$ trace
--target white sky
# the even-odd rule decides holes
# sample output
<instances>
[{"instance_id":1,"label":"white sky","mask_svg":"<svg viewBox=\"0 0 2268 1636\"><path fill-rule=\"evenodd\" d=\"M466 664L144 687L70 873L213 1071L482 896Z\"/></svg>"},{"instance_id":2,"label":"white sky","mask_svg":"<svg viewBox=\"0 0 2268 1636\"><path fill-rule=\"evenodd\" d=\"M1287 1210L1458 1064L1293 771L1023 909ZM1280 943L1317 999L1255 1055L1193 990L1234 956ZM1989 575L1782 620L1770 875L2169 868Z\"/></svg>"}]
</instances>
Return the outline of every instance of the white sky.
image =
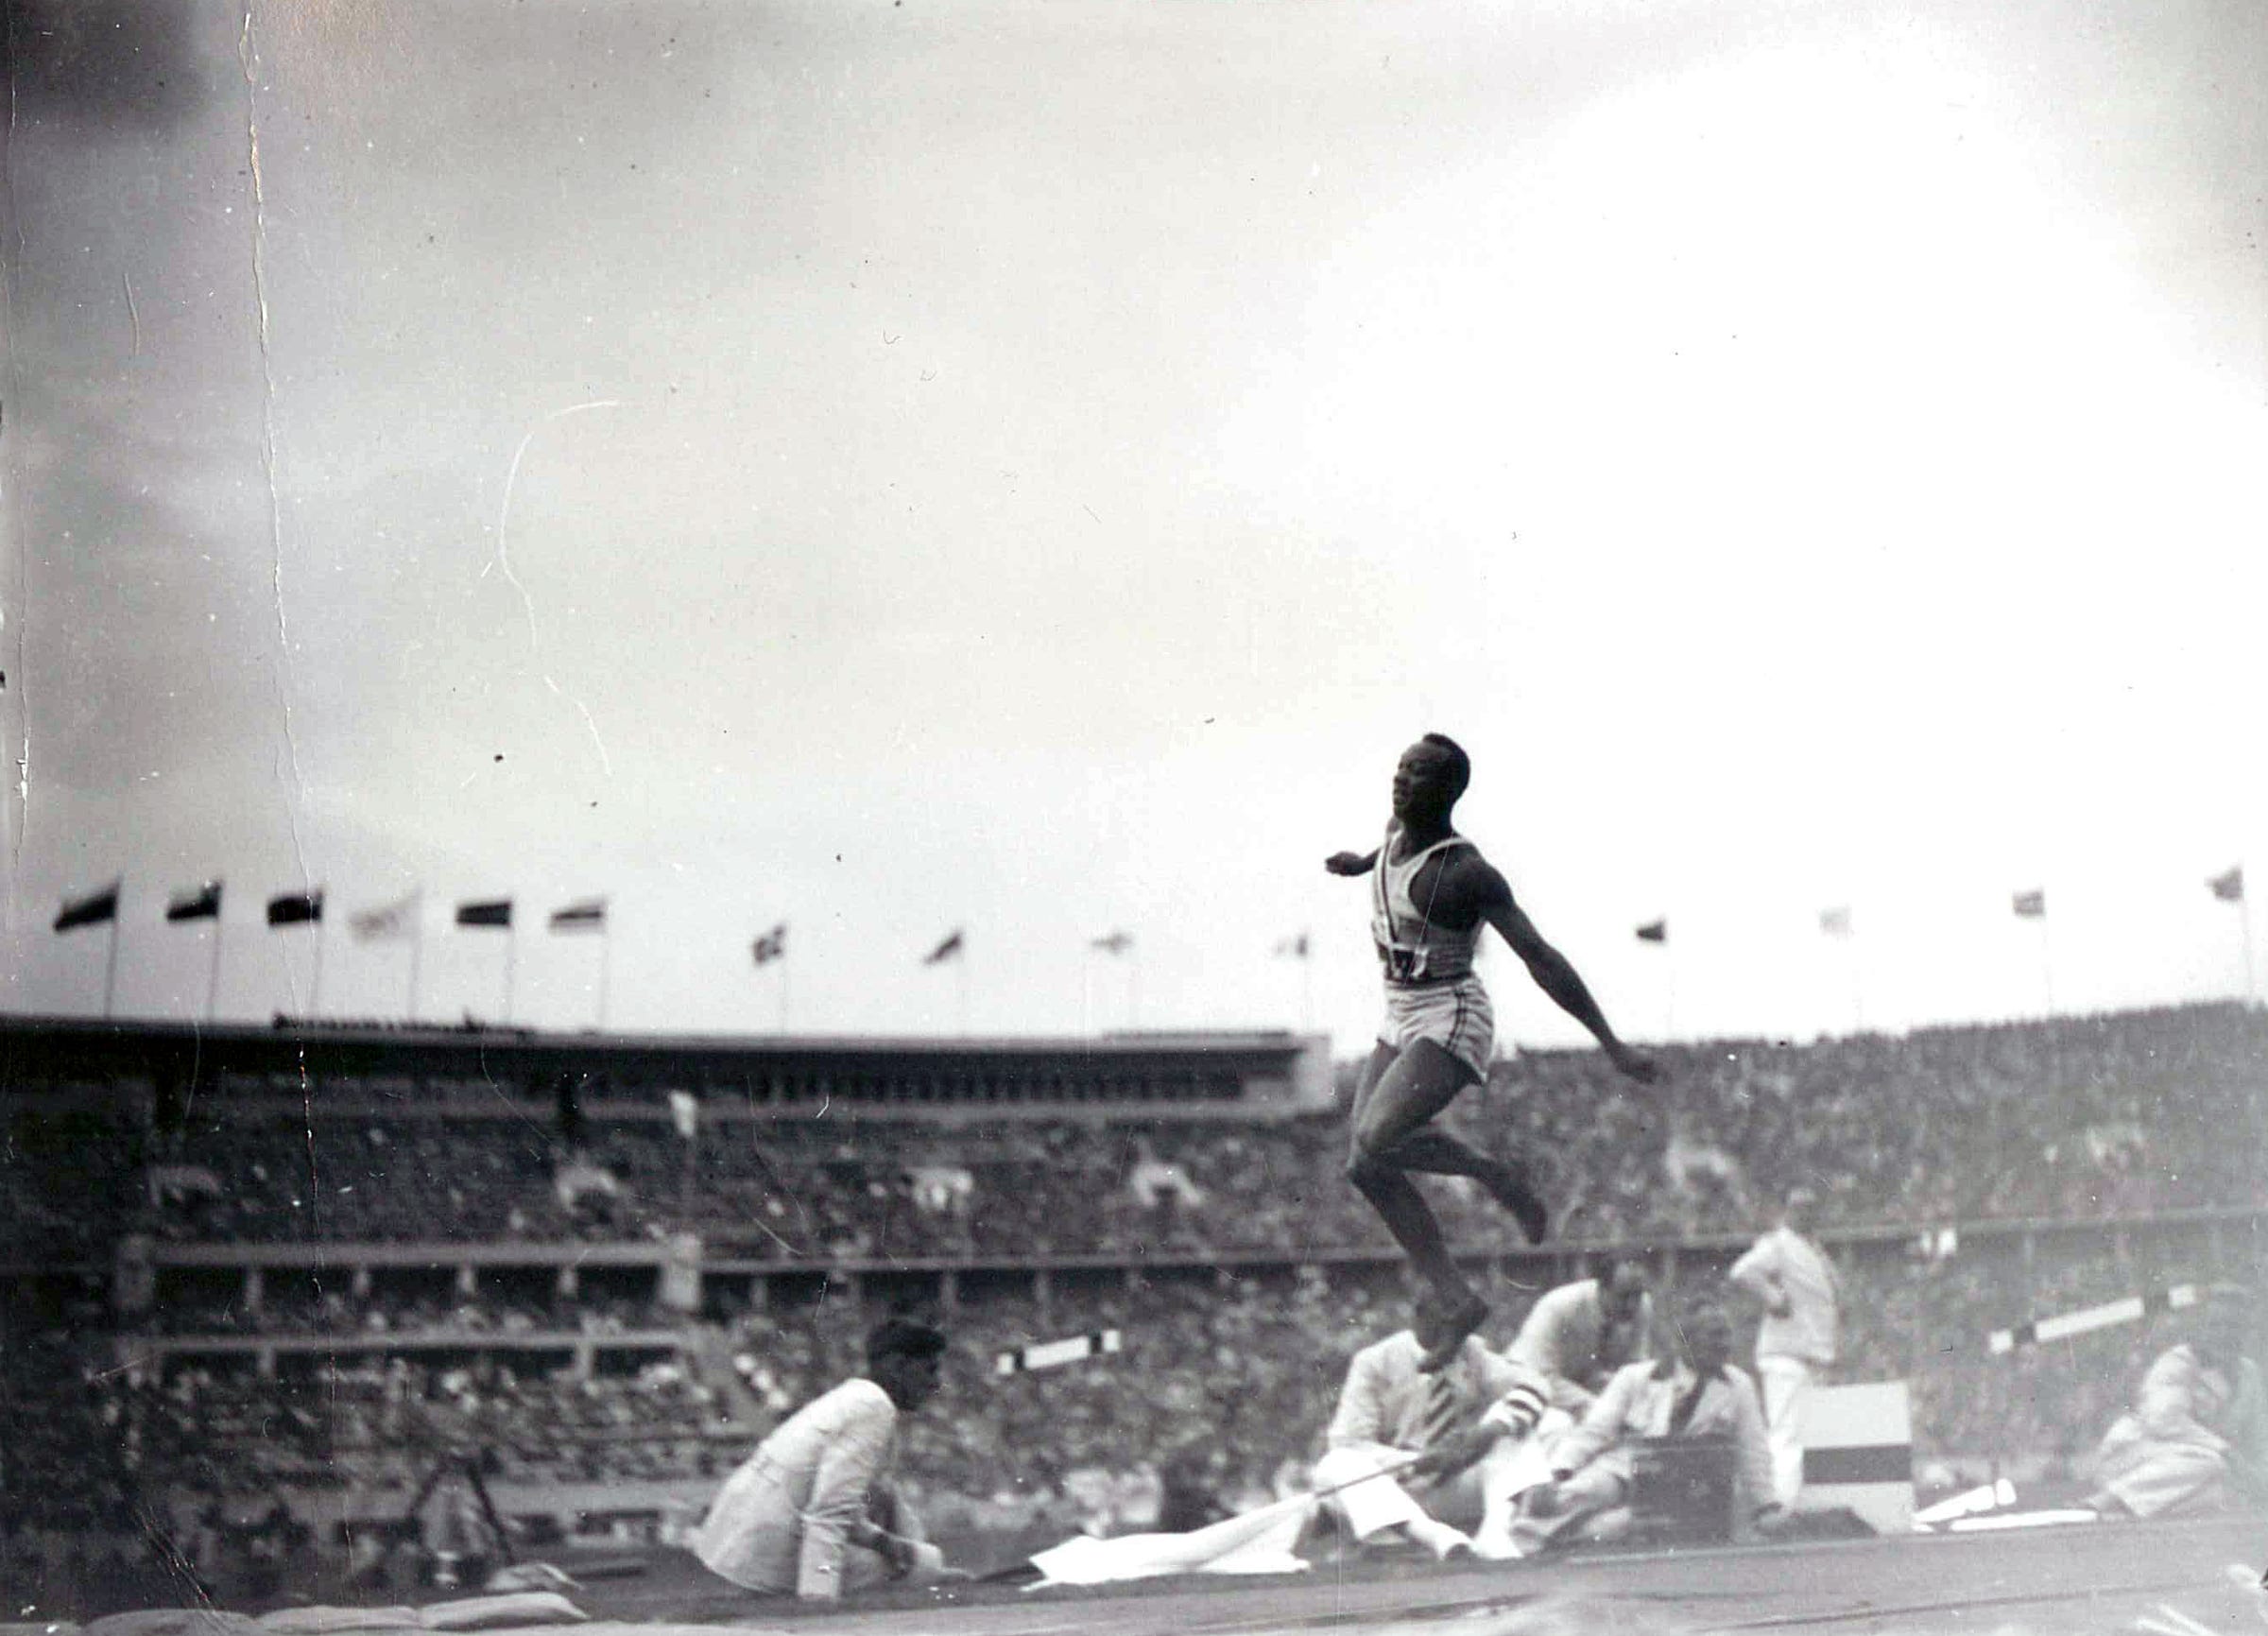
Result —
<instances>
[{"instance_id":1,"label":"white sky","mask_svg":"<svg viewBox=\"0 0 2268 1636\"><path fill-rule=\"evenodd\" d=\"M515 896L517 1020L571 1028L595 1021L599 943L545 935L539 917L576 896L610 896L610 1026L876 1033L1314 1025L1355 1051L1376 1019L1363 887L1323 875L1324 853L1375 843L1396 753L1429 728L1467 744L1477 777L1460 816L1628 1034L1790 1033L2039 1011L2138 1004L2233 993L2244 980L2240 919L2204 879L2268 848L2259 724L2268 286L2260 251L2268 23L2244 0L1988 4L973 0L92 7L43 0L19 19L9 197L1 719L26 776L8 805L8 1008L97 1010L109 939L47 931L60 899L125 874L116 1009L184 1017L204 1009L212 929L162 923L167 890L226 877L220 1012L254 1019L308 1004L314 938L260 924L266 895L326 887L325 1012L401 1015L405 952L348 939L345 913L424 887L423 1014L501 1011L504 939L445 927L455 898ZM1500 952L1491 967L1505 1043L1578 1039ZM790 958L759 973L747 943L784 920ZM1817 911L1847 903L1859 938L1824 940ZM2011 891L2047 889L2045 927L2009 914ZM957 925L965 966L919 964ZM1114 963L1087 942L1123 927L1136 949ZM1312 970L1271 952L1310 929Z\"/></svg>"}]
</instances>

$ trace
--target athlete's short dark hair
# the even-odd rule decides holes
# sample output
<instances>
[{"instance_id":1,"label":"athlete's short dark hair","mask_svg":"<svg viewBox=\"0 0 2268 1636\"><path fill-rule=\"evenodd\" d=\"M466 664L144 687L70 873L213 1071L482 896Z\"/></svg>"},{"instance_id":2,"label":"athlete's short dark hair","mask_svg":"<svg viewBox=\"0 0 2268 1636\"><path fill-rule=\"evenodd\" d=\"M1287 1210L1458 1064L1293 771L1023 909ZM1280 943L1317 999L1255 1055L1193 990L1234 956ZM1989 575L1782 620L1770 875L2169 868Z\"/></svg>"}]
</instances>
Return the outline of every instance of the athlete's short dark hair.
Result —
<instances>
[{"instance_id":1,"label":"athlete's short dark hair","mask_svg":"<svg viewBox=\"0 0 2268 1636\"><path fill-rule=\"evenodd\" d=\"M1464 749L1447 735L1436 732L1427 732L1420 741L1447 751L1450 758L1450 775L1453 785L1452 796L1462 795L1470 783L1470 760Z\"/></svg>"}]
</instances>

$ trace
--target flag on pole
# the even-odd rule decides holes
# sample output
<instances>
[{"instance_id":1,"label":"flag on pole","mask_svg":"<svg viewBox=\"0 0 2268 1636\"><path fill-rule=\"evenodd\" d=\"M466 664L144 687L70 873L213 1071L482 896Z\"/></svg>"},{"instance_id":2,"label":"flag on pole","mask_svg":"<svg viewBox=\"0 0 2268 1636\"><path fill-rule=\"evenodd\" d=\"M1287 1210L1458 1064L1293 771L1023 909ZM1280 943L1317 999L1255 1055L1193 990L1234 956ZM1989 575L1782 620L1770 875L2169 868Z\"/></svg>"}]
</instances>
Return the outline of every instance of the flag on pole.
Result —
<instances>
[{"instance_id":1,"label":"flag on pole","mask_svg":"<svg viewBox=\"0 0 2268 1636\"><path fill-rule=\"evenodd\" d=\"M267 901L266 915L267 924L272 927L320 922L322 919L324 895L320 888L310 892L280 895Z\"/></svg>"},{"instance_id":2,"label":"flag on pole","mask_svg":"<svg viewBox=\"0 0 2268 1636\"><path fill-rule=\"evenodd\" d=\"M392 940L411 937L415 931L420 900L419 894L414 892L392 904L350 914L349 925L353 938L363 941Z\"/></svg>"},{"instance_id":3,"label":"flag on pole","mask_svg":"<svg viewBox=\"0 0 2268 1636\"><path fill-rule=\"evenodd\" d=\"M961 956L964 951L964 930L956 928L925 956L922 963L926 965L935 965Z\"/></svg>"},{"instance_id":4,"label":"flag on pole","mask_svg":"<svg viewBox=\"0 0 2268 1636\"><path fill-rule=\"evenodd\" d=\"M510 928L512 921L512 899L458 902L455 908L455 922L459 927Z\"/></svg>"},{"instance_id":5,"label":"flag on pole","mask_svg":"<svg viewBox=\"0 0 2268 1636\"><path fill-rule=\"evenodd\" d=\"M1667 941L1667 925L1665 918L1637 926L1635 934L1639 940L1659 944Z\"/></svg>"},{"instance_id":6,"label":"flag on pole","mask_svg":"<svg viewBox=\"0 0 2268 1636\"><path fill-rule=\"evenodd\" d=\"M1819 917L1820 931L1826 936L1837 938L1849 938L1853 933L1853 923L1850 909L1847 906L1837 906L1821 910Z\"/></svg>"},{"instance_id":7,"label":"flag on pole","mask_svg":"<svg viewBox=\"0 0 2268 1636\"><path fill-rule=\"evenodd\" d=\"M178 922L207 919L218 919L222 895L222 884L218 881L212 881L196 887L175 892L169 900L165 913L167 922Z\"/></svg>"},{"instance_id":8,"label":"flag on pole","mask_svg":"<svg viewBox=\"0 0 2268 1636\"><path fill-rule=\"evenodd\" d=\"M2244 902L2244 884L2242 865L2232 868L2223 874L2209 879L2207 883L2215 899L2226 902Z\"/></svg>"},{"instance_id":9,"label":"flag on pole","mask_svg":"<svg viewBox=\"0 0 2268 1636\"><path fill-rule=\"evenodd\" d=\"M1114 930L1105 936L1092 939L1091 946L1096 950L1115 956L1125 955L1132 946L1134 940L1129 933L1120 930Z\"/></svg>"},{"instance_id":10,"label":"flag on pole","mask_svg":"<svg viewBox=\"0 0 2268 1636\"><path fill-rule=\"evenodd\" d=\"M53 931L60 933L85 926L113 921L116 918L122 881L115 880L98 892L75 901L65 900L53 925Z\"/></svg>"},{"instance_id":11,"label":"flag on pole","mask_svg":"<svg viewBox=\"0 0 2268 1636\"><path fill-rule=\"evenodd\" d=\"M2044 890L2036 889L2015 893L2012 900L2013 913L2019 918L2036 919L2044 917L2046 910Z\"/></svg>"},{"instance_id":12,"label":"flag on pole","mask_svg":"<svg viewBox=\"0 0 2268 1636\"><path fill-rule=\"evenodd\" d=\"M785 923L782 922L754 939L751 949L754 965L761 967L784 956Z\"/></svg>"},{"instance_id":13,"label":"flag on pole","mask_svg":"<svg viewBox=\"0 0 2268 1636\"><path fill-rule=\"evenodd\" d=\"M1303 931L1296 936L1279 940L1275 948L1275 955L1280 957L1290 957L1306 960L1310 955L1309 933Z\"/></svg>"},{"instance_id":14,"label":"flag on pole","mask_svg":"<svg viewBox=\"0 0 2268 1636\"><path fill-rule=\"evenodd\" d=\"M607 928L607 899L593 898L575 902L553 912L549 919L549 929L555 933L571 933L604 932Z\"/></svg>"}]
</instances>

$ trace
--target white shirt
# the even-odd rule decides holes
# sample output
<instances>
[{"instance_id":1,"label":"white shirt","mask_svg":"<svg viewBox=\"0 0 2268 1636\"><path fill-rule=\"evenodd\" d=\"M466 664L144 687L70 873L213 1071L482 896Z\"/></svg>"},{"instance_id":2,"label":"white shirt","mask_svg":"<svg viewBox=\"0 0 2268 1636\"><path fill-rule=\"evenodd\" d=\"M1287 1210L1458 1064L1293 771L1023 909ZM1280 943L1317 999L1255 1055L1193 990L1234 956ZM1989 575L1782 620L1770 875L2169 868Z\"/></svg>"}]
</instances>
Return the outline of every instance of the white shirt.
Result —
<instances>
[{"instance_id":1,"label":"white shirt","mask_svg":"<svg viewBox=\"0 0 2268 1636\"><path fill-rule=\"evenodd\" d=\"M1672 1420L1676 1404L1694 1386L1696 1377L1689 1365L1633 1363L1619 1370L1582 1419L1550 1452L1553 1468L1575 1472L1594 1459L1618 1454L1630 1439L1679 1436L1729 1435L1732 1439L1736 1472L1744 1500L1752 1509L1769 1503L1773 1494L1769 1451L1761 1404L1754 1384L1746 1373L1730 1364L1703 1386L1687 1421L1673 1434Z\"/></svg>"},{"instance_id":2,"label":"white shirt","mask_svg":"<svg viewBox=\"0 0 2268 1636\"><path fill-rule=\"evenodd\" d=\"M872 1484L887 1469L899 1410L881 1386L868 1379L852 1378L807 1404L772 1431L747 1461L726 1480L691 1541L694 1552L711 1571L748 1590L775 1593L792 1590L802 1598L832 1599L840 1596L843 1556L852 1526L865 1517Z\"/></svg>"},{"instance_id":3,"label":"white shirt","mask_svg":"<svg viewBox=\"0 0 2268 1636\"><path fill-rule=\"evenodd\" d=\"M1641 1299L1639 1315L1620 1335L1611 1335L1596 1279L1587 1279L1550 1289L1537 1300L1506 1354L1513 1362L1547 1380L1552 1405L1579 1417L1613 1370L1626 1363L1648 1357L1652 1353L1653 1306L1650 1293Z\"/></svg>"},{"instance_id":4,"label":"white shirt","mask_svg":"<svg viewBox=\"0 0 2268 1636\"><path fill-rule=\"evenodd\" d=\"M1839 1283L1831 1266L1816 1246L1788 1226L1780 1226L1767 1232L1729 1268L1728 1277L1768 1302L1756 1346L1757 1357L1783 1356L1820 1366L1831 1364L1836 1358ZM1784 1300L1789 1310L1779 1315L1770 1309Z\"/></svg>"}]
</instances>

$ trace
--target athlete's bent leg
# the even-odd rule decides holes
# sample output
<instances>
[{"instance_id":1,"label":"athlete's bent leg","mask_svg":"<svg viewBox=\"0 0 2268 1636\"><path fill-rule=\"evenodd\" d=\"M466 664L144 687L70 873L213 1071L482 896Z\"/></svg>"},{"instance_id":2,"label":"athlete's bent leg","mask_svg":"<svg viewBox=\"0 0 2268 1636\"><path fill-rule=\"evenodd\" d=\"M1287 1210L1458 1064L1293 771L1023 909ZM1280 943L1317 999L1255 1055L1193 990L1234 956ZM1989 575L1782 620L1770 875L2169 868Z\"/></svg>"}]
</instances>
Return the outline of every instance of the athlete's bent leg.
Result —
<instances>
[{"instance_id":1,"label":"athlete's bent leg","mask_svg":"<svg viewBox=\"0 0 2268 1636\"><path fill-rule=\"evenodd\" d=\"M1347 1178L1363 1193L1443 1303L1438 1339L1429 1348L1423 1368L1436 1369L1460 1349L1464 1338L1486 1317L1486 1307L1456 1269L1436 1218L1397 1158L1395 1150L1439 1112L1476 1076L1469 1066L1432 1041L1420 1040L1402 1050L1356 1101Z\"/></svg>"},{"instance_id":2,"label":"athlete's bent leg","mask_svg":"<svg viewBox=\"0 0 2268 1636\"><path fill-rule=\"evenodd\" d=\"M1425 1174L1461 1176L1479 1181L1499 1203L1514 1215L1530 1244L1541 1243L1549 1231L1549 1214L1537 1186L1532 1167L1524 1158L1502 1160L1482 1151L1450 1132L1427 1127L1407 1137L1391 1154L1392 1162L1402 1170Z\"/></svg>"},{"instance_id":3,"label":"athlete's bent leg","mask_svg":"<svg viewBox=\"0 0 2268 1636\"><path fill-rule=\"evenodd\" d=\"M1349 1107L1350 1127L1360 1123L1380 1081L1400 1055L1400 1049L1382 1041L1375 1042L1372 1051L1364 1062Z\"/></svg>"}]
</instances>

